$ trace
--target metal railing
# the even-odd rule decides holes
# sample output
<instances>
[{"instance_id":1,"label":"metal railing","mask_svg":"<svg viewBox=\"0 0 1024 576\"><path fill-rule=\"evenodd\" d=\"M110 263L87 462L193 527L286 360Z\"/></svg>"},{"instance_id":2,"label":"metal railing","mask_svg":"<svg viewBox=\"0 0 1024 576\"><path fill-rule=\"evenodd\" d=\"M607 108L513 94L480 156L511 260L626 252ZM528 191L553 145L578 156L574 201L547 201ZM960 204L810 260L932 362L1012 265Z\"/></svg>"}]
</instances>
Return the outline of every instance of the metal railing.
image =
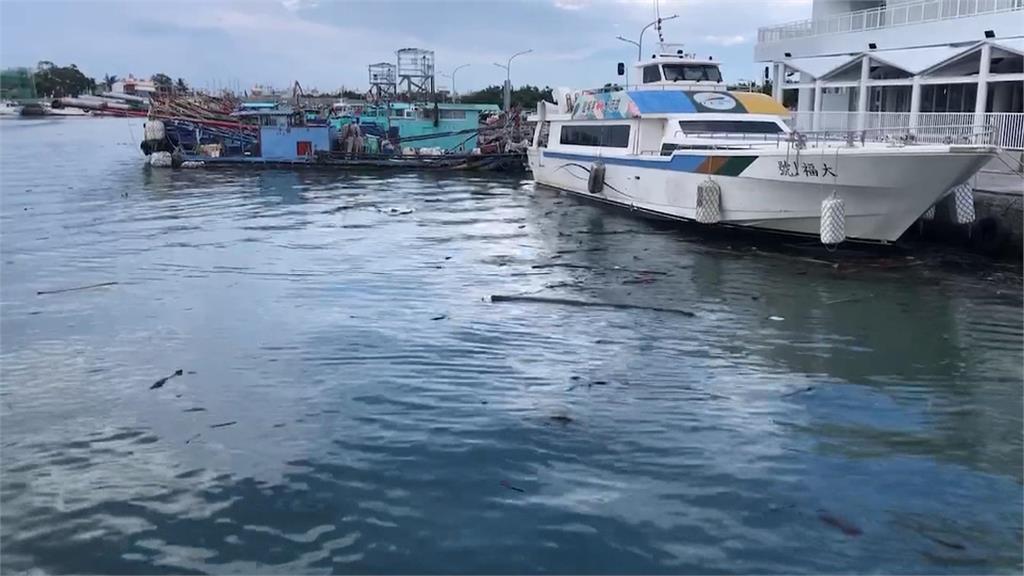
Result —
<instances>
[{"instance_id":1,"label":"metal railing","mask_svg":"<svg viewBox=\"0 0 1024 576\"><path fill-rule=\"evenodd\" d=\"M850 12L819 19L807 19L758 29L758 43L768 43L797 38L854 32L974 16L984 14L1024 10L1024 0L914 0L891 5Z\"/></svg>"},{"instance_id":2,"label":"metal railing","mask_svg":"<svg viewBox=\"0 0 1024 576\"><path fill-rule=\"evenodd\" d=\"M919 113L913 126L910 112L866 112L862 125L864 129L883 131L900 135L912 132L918 136L918 141L942 142L948 137L954 141L977 132L982 127L991 132L994 139L991 143L1010 150L1024 150L1024 113L1015 112L997 113L986 113L980 126L975 126L975 116L973 112ZM821 112L815 127L813 111L793 112L787 123L793 129L801 131L853 131L859 128L857 112Z\"/></svg>"},{"instance_id":3,"label":"metal railing","mask_svg":"<svg viewBox=\"0 0 1024 576\"><path fill-rule=\"evenodd\" d=\"M803 130L773 134L741 134L723 132L719 133L713 132L684 134L680 131L676 131L672 142L665 143L674 145L676 149L718 149L722 150L755 149L768 147L794 149L845 148L864 146L868 144L895 147L934 144L958 144L995 145L999 138L998 130L992 126L950 125L933 124L911 128L903 127L885 127L845 128L837 126L829 129Z\"/></svg>"}]
</instances>

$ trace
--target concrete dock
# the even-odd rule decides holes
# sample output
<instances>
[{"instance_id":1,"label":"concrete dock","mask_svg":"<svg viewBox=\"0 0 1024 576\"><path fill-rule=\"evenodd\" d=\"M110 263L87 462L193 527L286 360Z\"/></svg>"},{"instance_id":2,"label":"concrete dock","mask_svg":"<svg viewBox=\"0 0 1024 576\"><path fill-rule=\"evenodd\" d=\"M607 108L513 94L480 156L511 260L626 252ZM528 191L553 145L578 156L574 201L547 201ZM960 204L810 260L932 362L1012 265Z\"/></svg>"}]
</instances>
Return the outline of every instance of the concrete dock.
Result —
<instances>
[{"instance_id":1,"label":"concrete dock","mask_svg":"<svg viewBox=\"0 0 1024 576\"><path fill-rule=\"evenodd\" d=\"M955 223L955 207L953 195L948 196L938 204L934 220L921 222L917 234L932 241L966 246L973 250L986 254L1019 259L1024 255L1024 178L1021 174L1024 151L1005 151L980 171L973 182L976 218L972 225L959 225Z\"/></svg>"}]
</instances>

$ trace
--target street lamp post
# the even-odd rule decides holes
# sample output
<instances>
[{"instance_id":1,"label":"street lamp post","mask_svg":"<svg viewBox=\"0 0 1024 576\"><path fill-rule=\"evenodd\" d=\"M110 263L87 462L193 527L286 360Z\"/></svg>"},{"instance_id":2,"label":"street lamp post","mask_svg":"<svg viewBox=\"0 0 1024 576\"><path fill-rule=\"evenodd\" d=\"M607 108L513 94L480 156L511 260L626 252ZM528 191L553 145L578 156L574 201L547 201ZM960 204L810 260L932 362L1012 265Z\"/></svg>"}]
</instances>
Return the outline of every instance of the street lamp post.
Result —
<instances>
[{"instance_id":1,"label":"street lamp post","mask_svg":"<svg viewBox=\"0 0 1024 576\"><path fill-rule=\"evenodd\" d=\"M678 14L675 14L664 18L660 18L653 21L646 25L641 31L639 39L638 48L638 61L643 59L642 50L643 38L644 32L652 26L660 23L665 21L674 19L678 17Z\"/></svg>"},{"instance_id":2,"label":"street lamp post","mask_svg":"<svg viewBox=\"0 0 1024 576\"><path fill-rule=\"evenodd\" d=\"M467 63L468 64L463 64L453 69L451 75L443 74L443 76L450 78L452 83L451 89L452 97L452 101L457 102L456 78L456 73L461 69L471 65Z\"/></svg>"},{"instance_id":3,"label":"street lamp post","mask_svg":"<svg viewBox=\"0 0 1024 576\"><path fill-rule=\"evenodd\" d=\"M510 73L512 60L517 57L534 51L531 48L523 51L515 53L508 59L507 64L503 65L499 63L494 63L494 65L506 69L506 79L504 89L504 97L503 99L504 109L507 115L510 108L511 102L511 90Z\"/></svg>"},{"instance_id":4,"label":"street lamp post","mask_svg":"<svg viewBox=\"0 0 1024 576\"><path fill-rule=\"evenodd\" d=\"M622 36L617 36L616 38L621 41L631 44L637 47L639 53L641 46L638 42L628 39ZM628 66L625 71L625 77L624 81L626 86L629 87L628 78Z\"/></svg>"}]
</instances>

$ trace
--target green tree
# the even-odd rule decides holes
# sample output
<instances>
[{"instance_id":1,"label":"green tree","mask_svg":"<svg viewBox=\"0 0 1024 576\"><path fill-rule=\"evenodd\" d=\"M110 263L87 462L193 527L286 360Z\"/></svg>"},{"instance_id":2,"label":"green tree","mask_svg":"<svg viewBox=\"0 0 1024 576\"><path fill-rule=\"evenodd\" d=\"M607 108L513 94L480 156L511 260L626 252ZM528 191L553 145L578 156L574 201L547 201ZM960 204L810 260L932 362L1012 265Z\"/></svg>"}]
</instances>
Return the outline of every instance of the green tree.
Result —
<instances>
[{"instance_id":1,"label":"green tree","mask_svg":"<svg viewBox=\"0 0 1024 576\"><path fill-rule=\"evenodd\" d=\"M536 108L537 102L543 100L552 101L552 89L546 86L542 88L530 85L524 85L512 90L511 99L513 105L525 109ZM465 103L488 104L502 105L503 99L503 88L497 85L493 85L480 90L463 95L460 100Z\"/></svg>"},{"instance_id":2,"label":"green tree","mask_svg":"<svg viewBox=\"0 0 1024 576\"><path fill-rule=\"evenodd\" d=\"M174 86L174 81L168 75L161 73L157 73L152 76L151 80L157 87L170 88Z\"/></svg>"},{"instance_id":3,"label":"green tree","mask_svg":"<svg viewBox=\"0 0 1024 576\"><path fill-rule=\"evenodd\" d=\"M119 80L118 76L114 75L105 75L103 80L103 84L105 85L107 90L109 91L113 89L113 85Z\"/></svg>"},{"instance_id":4,"label":"green tree","mask_svg":"<svg viewBox=\"0 0 1024 576\"><path fill-rule=\"evenodd\" d=\"M180 93L187 93L189 89L188 85L183 79L179 77L175 84L175 90Z\"/></svg>"},{"instance_id":5,"label":"green tree","mask_svg":"<svg viewBox=\"0 0 1024 576\"><path fill-rule=\"evenodd\" d=\"M57 66L48 61L41 61L37 67L34 78L37 93L42 96L57 98L67 96L76 96L93 90L96 84L95 80L86 76L73 64L65 67Z\"/></svg>"}]
</instances>

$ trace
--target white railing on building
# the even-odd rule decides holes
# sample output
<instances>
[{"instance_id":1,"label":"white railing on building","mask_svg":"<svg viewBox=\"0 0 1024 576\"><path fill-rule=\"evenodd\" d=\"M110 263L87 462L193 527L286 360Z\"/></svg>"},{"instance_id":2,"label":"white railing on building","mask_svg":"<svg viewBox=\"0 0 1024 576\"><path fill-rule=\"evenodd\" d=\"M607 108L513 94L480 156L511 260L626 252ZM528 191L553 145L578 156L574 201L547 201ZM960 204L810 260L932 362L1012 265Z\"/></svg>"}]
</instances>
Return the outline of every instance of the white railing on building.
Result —
<instances>
[{"instance_id":1,"label":"white railing on building","mask_svg":"<svg viewBox=\"0 0 1024 576\"><path fill-rule=\"evenodd\" d=\"M974 16L984 14L1024 10L1024 0L913 0L908 2L839 14L827 18L802 20L758 29L758 43L768 43L797 38L854 32Z\"/></svg>"},{"instance_id":2,"label":"white railing on building","mask_svg":"<svg viewBox=\"0 0 1024 576\"><path fill-rule=\"evenodd\" d=\"M982 131L991 135L991 143L1010 150L1024 150L1024 113L985 113L983 125L976 126L974 112L917 113L916 124L912 126L914 120L909 112L865 112L863 127L876 136L897 138L912 132L918 142L953 142L977 141L972 137ZM819 114L816 127L813 111L792 112L788 123L791 128L801 131L825 131L842 132L858 130L858 112L830 112L824 111Z\"/></svg>"}]
</instances>

